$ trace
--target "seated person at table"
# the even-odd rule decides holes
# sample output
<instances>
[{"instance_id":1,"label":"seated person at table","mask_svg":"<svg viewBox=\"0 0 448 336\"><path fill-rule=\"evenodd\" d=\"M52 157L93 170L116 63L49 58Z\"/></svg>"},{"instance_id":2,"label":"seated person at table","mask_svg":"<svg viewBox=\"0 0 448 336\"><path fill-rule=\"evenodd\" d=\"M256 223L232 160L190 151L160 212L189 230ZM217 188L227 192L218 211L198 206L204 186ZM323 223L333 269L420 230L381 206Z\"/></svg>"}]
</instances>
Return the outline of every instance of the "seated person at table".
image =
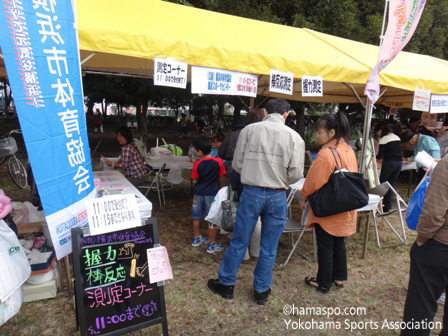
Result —
<instances>
[{"instance_id":1,"label":"seated person at table","mask_svg":"<svg viewBox=\"0 0 448 336\"><path fill-rule=\"evenodd\" d=\"M391 132L389 125L385 122L379 122L375 128L375 133L379 138L379 149L376 157L377 161L383 159L380 176L380 183L388 182L393 187L401 171L402 163L401 140L397 135ZM390 189L384 198L383 212L390 212L392 205L393 193Z\"/></svg>"},{"instance_id":2,"label":"seated person at table","mask_svg":"<svg viewBox=\"0 0 448 336\"><path fill-rule=\"evenodd\" d=\"M125 126L119 127L116 132L117 142L124 147L122 147L121 155L117 162L112 162L106 158L105 161L106 165L110 167L119 168L123 169L126 177L133 185L138 186L146 181L147 170L146 165L142 156L133 141L133 136L131 130Z\"/></svg>"},{"instance_id":3,"label":"seated person at table","mask_svg":"<svg viewBox=\"0 0 448 336\"><path fill-rule=\"evenodd\" d=\"M208 242L207 252L210 253L218 252L223 250L223 245L216 243L216 227L210 223L208 227L209 238L202 237L200 233L200 221L205 218L209 211L212 203L223 182L222 177L225 173L225 169L221 158L215 158L210 155L212 146L210 140L204 137L193 140L193 145L196 151L196 155L201 159L194 163L192 173L192 179L197 181L194 187L194 193L192 209L192 221L193 231L192 246L197 247L202 244Z\"/></svg>"},{"instance_id":4,"label":"seated person at table","mask_svg":"<svg viewBox=\"0 0 448 336\"><path fill-rule=\"evenodd\" d=\"M414 161L415 156L421 151L424 151L429 154L432 158L436 159L440 159L440 147L435 138L430 136L418 133L413 135L411 132L406 132L402 137L403 144L407 142L414 146L414 155L406 159L410 162ZM422 179L425 174L425 172L421 165L417 164L417 168L419 168L417 175L418 181Z\"/></svg>"}]
</instances>

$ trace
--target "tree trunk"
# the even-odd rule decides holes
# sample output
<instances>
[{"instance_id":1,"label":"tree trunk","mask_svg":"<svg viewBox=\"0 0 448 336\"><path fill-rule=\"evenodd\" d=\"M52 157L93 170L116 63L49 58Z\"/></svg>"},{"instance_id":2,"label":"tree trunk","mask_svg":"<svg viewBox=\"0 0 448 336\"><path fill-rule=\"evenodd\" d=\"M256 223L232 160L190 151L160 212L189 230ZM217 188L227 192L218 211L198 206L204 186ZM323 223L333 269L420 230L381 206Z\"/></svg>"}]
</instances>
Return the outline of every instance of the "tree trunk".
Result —
<instances>
[{"instance_id":1,"label":"tree trunk","mask_svg":"<svg viewBox=\"0 0 448 336\"><path fill-rule=\"evenodd\" d=\"M138 104L137 105L138 108L136 113L136 117L138 125L139 130L144 144L147 145L148 135L147 136L148 131L147 126L148 125L147 118L148 100L145 99L144 101Z\"/></svg>"},{"instance_id":2,"label":"tree trunk","mask_svg":"<svg viewBox=\"0 0 448 336\"><path fill-rule=\"evenodd\" d=\"M301 102L298 102L297 107L295 110L296 114L296 123L297 131L302 138L303 139L305 139L305 114L304 116L305 110L305 103Z\"/></svg>"},{"instance_id":3,"label":"tree trunk","mask_svg":"<svg viewBox=\"0 0 448 336\"><path fill-rule=\"evenodd\" d=\"M218 120L222 119L223 121L224 117L224 112L226 100L224 99L218 99Z\"/></svg>"},{"instance_id":4,"label":"tree trunk","mask_svg":"<svg viewBox=\"0 0 448 336\"><path fill-rule=\"evenodd\" d=\"M304 115L305 111L305 104L307 103L296 101L290 101L291 108L295 111L296 115L296 130L302 138L303 139L305 139L305 119Z\"/></svg>"},{"instance_id":5,"label":"tree trunk","mask_svg":"<svg viewBox=\"0 0 448 336\"><path fill-rule=\"evenodd\" d=\"M89 116L93 116L94 113L93 108L94 104L93 100L89 99L87 102L87 115Z\"/></svg>"},{"instance_id":6,"label":"tree trunk","mask_svg":"<svg viewBox=\"0 0 448 336\"><path fill-rule=\"evenodd\" d=\"M235 97L235 98L232 103L233 107L234 105L233 119L232 123L234 128L238 125L240 121L241 111L243 105L241 101L238 97Z\"/></svg>"}]
</instances>

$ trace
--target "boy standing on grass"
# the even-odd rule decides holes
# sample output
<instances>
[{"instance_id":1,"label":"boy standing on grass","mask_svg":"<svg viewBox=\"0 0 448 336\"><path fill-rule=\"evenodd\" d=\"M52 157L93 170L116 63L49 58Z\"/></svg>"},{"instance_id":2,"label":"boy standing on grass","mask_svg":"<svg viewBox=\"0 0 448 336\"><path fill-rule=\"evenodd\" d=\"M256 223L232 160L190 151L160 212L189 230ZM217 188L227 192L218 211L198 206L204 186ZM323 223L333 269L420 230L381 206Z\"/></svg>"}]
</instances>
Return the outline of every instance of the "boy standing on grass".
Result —
<instances>
[{"instance_id":1,"label":"boy standing on grass","mask_svg":"<svg viewBox=\"0 0 448 336\"><path fill-rule=\"evenodd\" d=\"M194 188L194 193L192 211L192 219L193 231L192 246L196 247L204 243L208 242L207 253L211 253L218 252L223 250L223 244L216 244L216 227L210 223L208 228L209 238L202 237L200 233L200 220L204 219L208 213L215 197L223 183L222 177L226 172L222 160L214 157L210 155L212 147L211 141L206 138L202 137L194 140L193 145L200 160L194 162L192 173L192 179L196 181Z\"/></svg>"}]
</instances>

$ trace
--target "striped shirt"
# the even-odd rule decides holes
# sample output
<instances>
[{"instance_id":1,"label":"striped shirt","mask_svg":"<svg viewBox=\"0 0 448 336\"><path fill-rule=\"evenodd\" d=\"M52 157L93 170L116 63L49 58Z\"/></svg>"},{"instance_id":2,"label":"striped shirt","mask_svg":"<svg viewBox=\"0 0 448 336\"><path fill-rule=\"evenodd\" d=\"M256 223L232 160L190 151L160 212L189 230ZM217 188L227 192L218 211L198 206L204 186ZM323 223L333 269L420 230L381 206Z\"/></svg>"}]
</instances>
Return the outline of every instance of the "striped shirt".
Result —
<instances>
[{"instance_id":1,"label":"striped shirt","mask_svg":"<svg viewBox=\"0 0 448 336\"><path fill-rule=\"evenodd\" d=\"M127 144L122 148L121 155L121 166L125 173L125 177L140 178L145 177L147 173L145 163L143 159L136 146L132 142L131 144Z\"/></svg>"},{"instance_id":2,"label":"striped shirt","mask_svg":"<svg viewBox=\"0 0 448 336\"><path fill-rule=\"evenodd\" d=\"M437 165L433 173L424 198L424 204L417 228L418 236L428 239L433 239L441 243L448 245L448 156L445 156Z\"/></svg>"}]
</instances>

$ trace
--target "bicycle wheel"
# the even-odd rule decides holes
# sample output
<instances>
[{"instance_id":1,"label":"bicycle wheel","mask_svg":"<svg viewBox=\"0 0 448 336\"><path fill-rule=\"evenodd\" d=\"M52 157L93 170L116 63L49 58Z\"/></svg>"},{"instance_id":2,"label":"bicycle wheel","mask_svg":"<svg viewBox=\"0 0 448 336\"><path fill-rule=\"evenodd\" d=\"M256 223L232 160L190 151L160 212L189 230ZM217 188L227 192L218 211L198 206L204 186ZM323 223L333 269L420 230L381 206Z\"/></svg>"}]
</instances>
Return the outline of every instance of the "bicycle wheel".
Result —
<instances>
[{"instance_id":1,"label":"bicycle wheel","mask_svg":"<svg viewBox=\"0 0 448 336\"><path fill-rule=\"evenodd\" d=\"M6 157L7 156L4 156L0 157L0 165L5 161Z\"/></svg>"},{"instance_id":2,"label":"bicycle wheel","mask_svg":"<svg viewBox=\"0 0 448 336\"><path fill-rule=\"evenodd\" d=\"M26 170L21 161L14 156L13 156L9 159L8 163L8 167L9 173L13 181L18 187L22 189L27 187L28 183L27 182L27 175Z\"/></svg>"}]
</instances>

